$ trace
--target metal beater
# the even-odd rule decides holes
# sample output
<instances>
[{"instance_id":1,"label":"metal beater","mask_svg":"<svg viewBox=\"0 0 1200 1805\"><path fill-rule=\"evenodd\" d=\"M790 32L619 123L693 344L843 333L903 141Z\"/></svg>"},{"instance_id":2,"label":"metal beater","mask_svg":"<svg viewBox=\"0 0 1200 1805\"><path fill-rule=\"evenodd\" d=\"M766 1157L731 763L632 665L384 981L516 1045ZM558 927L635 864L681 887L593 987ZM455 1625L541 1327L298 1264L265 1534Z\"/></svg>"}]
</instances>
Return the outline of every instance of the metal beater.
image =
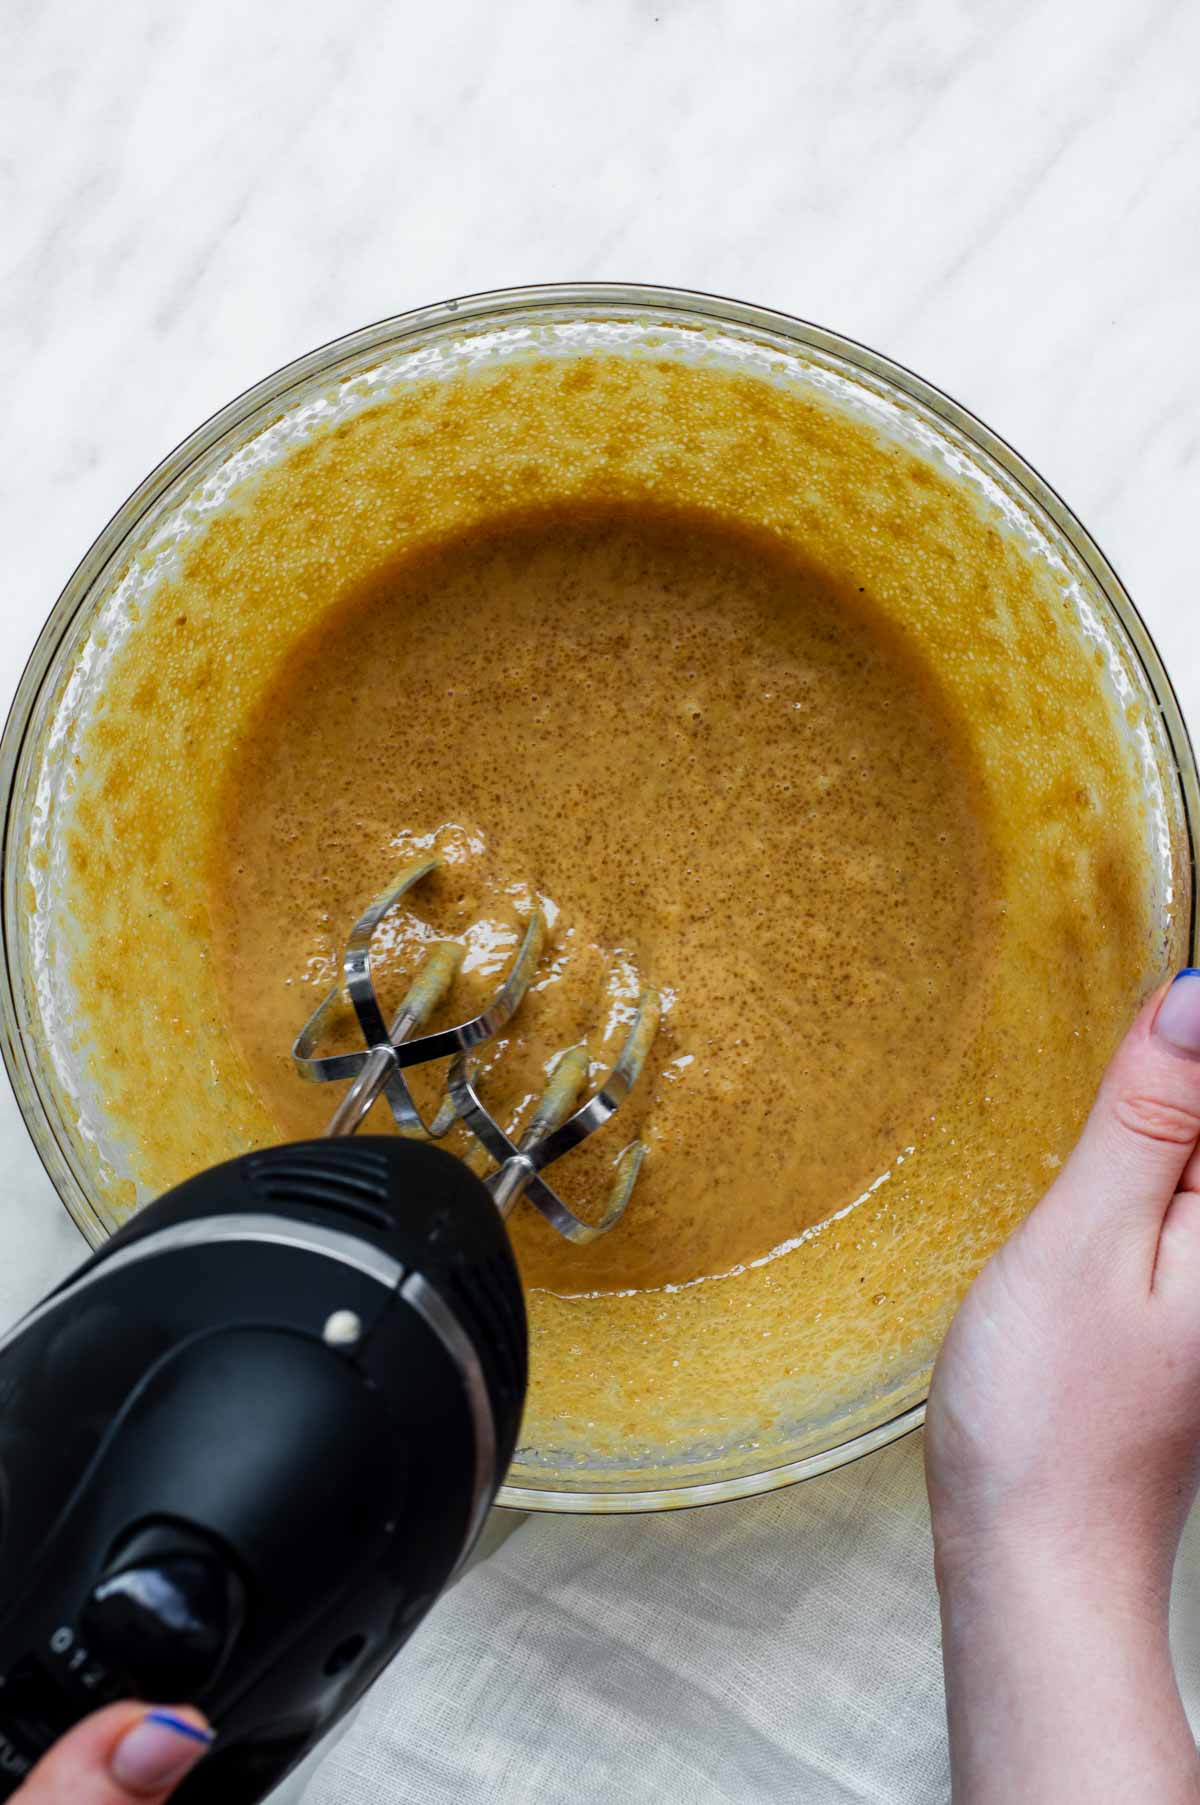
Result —
<instances>
[{"instance_id":1,"label":"metal beater","mask_svg":"<svg viewBox=\"0 0 1200 1805\"><path fill-rule=\"evenodd\" d=\"M503 1218L525 1197L563 1238L581 1246L610 1231L625 1211L646 1153L645 1143L635 1139L619 1155L605 1204L594 1222L585 1221L562 1200L542 1175L545 1169L605 1125L637 1082L658 1027L661 1003L654 989L643 990L616 1064L588 1094L591 1060L584 1042L561 1052L527 1129L514 1143L481 1099L472 1052L501 1031L516 1012L536 972L547 930L540 910L532 910L512 966L485 1008L467 1021L429 1033L418 1033L447 994L466 950L454 941L439 942L426 954L389 1026L380 1006L372 974L372 941L383 920L442 862L434 856L414 862L364 910L351 931L342 959L342 982L331 989L296 1037L291 1054L301 1076L309 1082L351 1081L326 1130L328 1137L353 1134L381 1094L386 1098L401 1134L437 1141L460 1120L496 1169L484 1180ZM430 1123L423 1119L404 1075L410 1068L450 1056L445 1098ZM348 998L365 1042L365 1049L321 1055L318 1050Z\"/></svg>"}]
</instances>

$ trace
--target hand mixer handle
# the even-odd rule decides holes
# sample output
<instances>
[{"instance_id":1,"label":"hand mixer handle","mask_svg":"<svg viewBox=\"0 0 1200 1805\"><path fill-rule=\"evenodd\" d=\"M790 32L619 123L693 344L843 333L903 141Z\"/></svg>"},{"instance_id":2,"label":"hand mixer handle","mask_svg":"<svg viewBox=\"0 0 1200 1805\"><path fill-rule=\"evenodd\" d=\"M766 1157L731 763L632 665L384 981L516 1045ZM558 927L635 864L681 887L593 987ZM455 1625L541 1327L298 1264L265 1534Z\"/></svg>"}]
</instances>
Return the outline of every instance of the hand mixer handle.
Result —
<instances>
[{"instance_id":1,"label":"hand mixer handle","mask_svg":"<svg viewBox=\"0 0 1200 1805\"><path fill-rule=\"evenodd\" d=\"M487 1189L461 1162L434 1147L390 1136L304 1142L244 1156L196 1176L142 1211L0 1345L0 1470L6 1518L0 1550L0 1799L58 1734L106 1698L132 1695L201 1705L219 1730L218 1746L179 1790L180 1805L248 1805L262 1798L355 1699L410 1635L470 1547L513 1452L525 1392L526 1330L521 1287L507 1235ZM186 1636L146 1604L148 1573L156 1596L184 1598Z\"/></svg>"}]
</instances>

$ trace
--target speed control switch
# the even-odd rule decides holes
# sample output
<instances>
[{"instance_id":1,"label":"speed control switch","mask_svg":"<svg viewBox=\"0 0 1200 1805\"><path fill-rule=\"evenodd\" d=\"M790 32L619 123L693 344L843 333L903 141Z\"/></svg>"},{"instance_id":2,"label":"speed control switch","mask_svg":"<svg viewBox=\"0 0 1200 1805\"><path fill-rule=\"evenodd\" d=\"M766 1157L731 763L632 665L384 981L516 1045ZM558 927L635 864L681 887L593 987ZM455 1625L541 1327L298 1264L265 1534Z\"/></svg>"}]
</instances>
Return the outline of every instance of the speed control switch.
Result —
<instances>
[{"instance_id":1,"label":"speed control switch","mask_svg":"<svg viewBox=\"0 0 1200 1805\"><path fill-rule=\"evenodd\" d=\"M138 1532L124 1545L91 1590L79 1620L80 1638L94 1659L127 1677L144 1697L173 1700L197 1699L216 1679L237 1638L245 1615L245 1588L220 1545L184 1527L164 1523Z\"/></svg>"}]
</instances>

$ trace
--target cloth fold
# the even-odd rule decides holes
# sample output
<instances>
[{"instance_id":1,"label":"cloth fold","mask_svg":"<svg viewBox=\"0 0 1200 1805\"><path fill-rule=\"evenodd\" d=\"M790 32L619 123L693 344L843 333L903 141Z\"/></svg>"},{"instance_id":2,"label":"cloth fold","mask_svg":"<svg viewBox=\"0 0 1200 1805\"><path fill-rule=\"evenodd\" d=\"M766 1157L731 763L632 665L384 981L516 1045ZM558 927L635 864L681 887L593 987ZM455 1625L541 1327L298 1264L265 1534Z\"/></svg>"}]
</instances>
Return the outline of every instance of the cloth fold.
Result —
<instances>
[{"instance_id":1,"label":"cloth fold","mask_svg":"<svg viewBox=\"0 0 1200 1805\"><path fill-rule=\"evenodd\" d=\"M839 1473L746 1503L640 1518L531 1518L443 1600L375 1689L303 1793L304 1805L369 1805L412 1800L423 1805L558 1805L564 1801L654 1801L682 1805L802 1800L818 1805L932 1805L948 1798L938 1617L918 1436Z\"/></svg>"},{"instance_id":2,"label":"cloth fold","mask_svg":"<svg viewBox=\"0 0 1200 1805\"><path fill-rule=\"evenodd\" d=\"M369 1696L349 1730L324 1758L303 1792L303 1805L572 1805L621 1800L621 1805L947 1805L949 1792L938 1611L919 1434L840 1472L746 1503L641 1518L531 1518L444 1598ZM1173 1599L1173 1638L1185 1703L1195 1725L1200 1705L1200 1519L1194 1514L1184 1540Z\"/></svg>"}]
</instances>

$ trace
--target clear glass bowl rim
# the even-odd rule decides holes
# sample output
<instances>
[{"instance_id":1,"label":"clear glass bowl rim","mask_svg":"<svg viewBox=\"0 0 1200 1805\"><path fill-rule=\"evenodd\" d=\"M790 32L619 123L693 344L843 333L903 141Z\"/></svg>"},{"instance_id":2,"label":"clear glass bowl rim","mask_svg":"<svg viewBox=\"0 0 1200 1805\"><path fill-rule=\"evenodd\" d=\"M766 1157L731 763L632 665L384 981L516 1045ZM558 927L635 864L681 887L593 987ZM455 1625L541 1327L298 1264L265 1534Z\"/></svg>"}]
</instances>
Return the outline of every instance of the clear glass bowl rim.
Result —
<instances>
[{"instance_id":1,"label":"clear glass bowl rim","mask_svg":"<svg viewBox=\"0 0 1200 1805\"><path fill-rule=\"evenodd\" d=\"M6 806L0 895L4 956L0 979L0 1050L22 1117L56 1191L89 1246L100 1246L108 1232L92 1207L40 1093L27 1041L23 993L17 970L13 911L22 875L14 835L14 800L23 750L43 689L58 676L57 655L99 578L141 521L188 469L256 413L277 406L292 390L325 371L443 328L497 324L576 309L588 315L632 311L683 324L734 327L777 337L843 361L890 386L932 414L999 467L1070 546L1115 614L1155 697L1183 805L1190 884L1189 945L1197 958L1196 840L1200 831L1200 783L1186 723L1153 639L1110 561L1062 498L1009 444L945 392L868 346L798 317L720 296L666 286L595 282L525 285L455 298L391 316L319 346L275 371L218 410L168 454L121 505L70 576L35 643L17 688L0 742L0 789ZM923 1424L925 1399L820 1452L740 1477L641 1490L556 1490L505 1484L496 1502L508 1508L581 1514L620 1514L695 1507L764 1493L834 1470L898 1440Z\"/></svg>"}]
</instances>

